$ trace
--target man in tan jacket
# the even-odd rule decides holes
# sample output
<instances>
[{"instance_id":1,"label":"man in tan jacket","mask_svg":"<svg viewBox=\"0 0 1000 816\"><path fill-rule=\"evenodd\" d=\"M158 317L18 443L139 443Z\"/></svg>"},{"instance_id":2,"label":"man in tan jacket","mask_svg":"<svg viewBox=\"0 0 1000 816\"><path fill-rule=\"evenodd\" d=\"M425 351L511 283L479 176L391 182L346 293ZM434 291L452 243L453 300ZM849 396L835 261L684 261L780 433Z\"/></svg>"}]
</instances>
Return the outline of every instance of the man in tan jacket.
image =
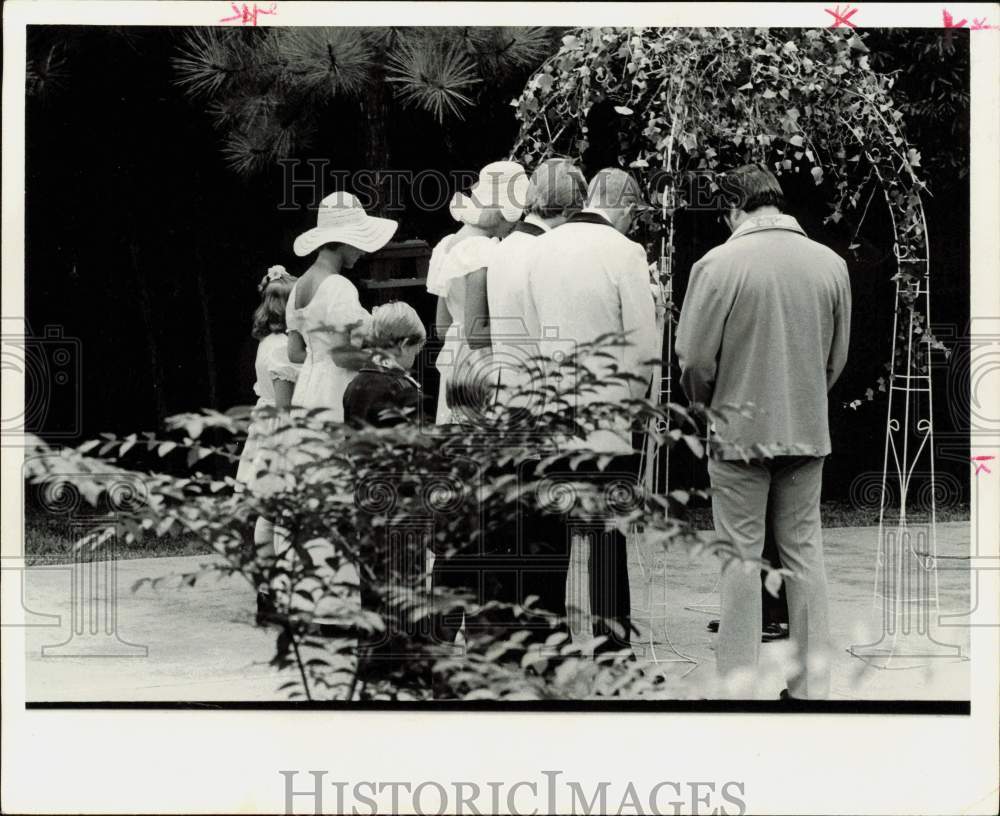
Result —
<instances>
[{"instance_id":1,"label":"man in tan jacket","mask_svg":"<svg viewBox=\"0 0 1000 816\"><path fill-rule=\"evenodd\" d=\"M678 328L676 348L681 369L681 384L689 399L719 410L724 406L752 406L749 416L731 413L713 427L710 464L715 532L750 556L760 557L764 543L766 514L770 512L782 564L795 575L787 580L790 636L797 664L788 679L787 697L820 700L829 694L829 640L827 592L819 512L823 461L831 451L826 394L841 374L847 358L851 305L850 285L845 261L828 248L809 239L793 217L783 213L783 194L776 178L766 169L747 165L729 173L720 181L732 236L694 264ZM756 570L748 572L735 562L723 567L717 665L723 678L737 670L755 668L759 653L761 609L760 585Z\"/></svg>"}]
</instances>

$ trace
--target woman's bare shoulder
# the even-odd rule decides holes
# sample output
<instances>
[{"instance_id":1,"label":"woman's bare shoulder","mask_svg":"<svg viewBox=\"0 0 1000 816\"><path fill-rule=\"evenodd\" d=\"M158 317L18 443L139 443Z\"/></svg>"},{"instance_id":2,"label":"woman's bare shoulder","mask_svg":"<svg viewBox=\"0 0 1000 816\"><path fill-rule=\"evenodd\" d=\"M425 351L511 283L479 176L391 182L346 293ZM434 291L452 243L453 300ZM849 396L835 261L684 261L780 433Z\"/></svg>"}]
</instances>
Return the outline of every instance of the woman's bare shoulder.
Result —
<instances>
[{"instance_id":1,"label":"woman's bare shoulder","mask_svg":"<svg viewBox=\"0 0 1000 816\"><path fill-rule=\"evenodd\" d=\"M295 308L300 311L307 309L313 304L329 297L337 291L344 292L344 284L352 291L356 291L351 283L339 274L331 274L327 272L313 274L307 271L296 283L290 296L293 300Z\"/></svg>"}]
</instances>

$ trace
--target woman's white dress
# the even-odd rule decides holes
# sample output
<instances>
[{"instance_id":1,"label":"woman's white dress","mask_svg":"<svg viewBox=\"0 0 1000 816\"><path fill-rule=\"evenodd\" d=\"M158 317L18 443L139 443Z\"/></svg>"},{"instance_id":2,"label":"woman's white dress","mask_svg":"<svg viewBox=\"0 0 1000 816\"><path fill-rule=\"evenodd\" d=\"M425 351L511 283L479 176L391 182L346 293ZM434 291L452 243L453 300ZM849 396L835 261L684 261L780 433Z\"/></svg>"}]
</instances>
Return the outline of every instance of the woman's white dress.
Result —
<instances>
[{"instance_id":1,"label":"woman's white dress","mask_svg":"<svg viewBox=\"0 0 1000 816\"><path fill-rule=\"evenodd\" d=\"M451 420L451 412L447 405L445 397L447 385L452 379L456 365L469 351L464 322L467 279L469 273L488 266L493 252L498 244L498 239L481 236L461 238L454 234L442 239L433 250L428 269L427 290L431 293L444 298L452 320L436 363L437 368L441 375L436 416L436 424L448 424Z\"/></svg>"},{"instance_id":2,"label":"woman's white dress","mask_svg":"<svg viewBox=\"0 0 1000 816\"><path fill-rule=\"evenodd\" d=\"M297 282L292 288L286 308L287 330L300 332L305 341L307 352L292 398L293 406L310 409L325 408L329 410L328 418L339 423L344 421L343 399L346 388L357 372L337 366L331 356L331 349L351 345L360 349L372 317L361 305L356 286L341 275L333 273L319 284L308 304L301 308L296 308ZM361 604L357 568L351 561L345 561L336 572L328 564L335 551L334 544L327 538L317 538L304 544L312 563L305 576L292 586L275 587L276 595L286 601L292 613L304 613L318 622L339 623L357 616ZM357 662L355 654L328 655L346 690ZM296 571L297 554L291 549L278 552L280 569L291 575ZM309 461L308 440L300 438L299 442L292 442L291 459ZM339 644L357 645L355 639L332 638L328 644L335 653ZM323 473L323 467L311 469L312 479ZM303 446L302 457L294 449L299 443Z\"/></svg>"},{"instance_id":3,"label":"woman's white dress","mask_svg":"<svg viewBox=\"0 0 1000 816\"><path fill-rule=\"evenodd\" d=\"M301 367L290 362L287 355L287 335L283 333L272 333L261 339L258 345L255 360L256 379L253 390L257 396L256 409L276 407L273 379L281 379L295 384ZM254 416L248 429L247 439L242 452L236 475L237 481L247 485L256 485L259 477L269 466L266 440L274 429L276 417L272 416Z\"/></svg>"},{"instance_id":4,"label":"woman's white dress","mask_svg":"<svg viewBox=\"0 0 1000 816\"><path fill-rule=\"evenodd\" d=\"M307 354L297 381L292 400L294 406L330 409L333 421L343 422L343 398L346 388L357 372L337 366L330 354L331 348L342 347L348 343L360 349L372 316L362 307L356 287L342 275L332 274L319 284L308 304L300 309L295 306L298 282L292 288L286 308L286 322L288 330L299 332L305 340Z\"/></svg>"}]
</instances>

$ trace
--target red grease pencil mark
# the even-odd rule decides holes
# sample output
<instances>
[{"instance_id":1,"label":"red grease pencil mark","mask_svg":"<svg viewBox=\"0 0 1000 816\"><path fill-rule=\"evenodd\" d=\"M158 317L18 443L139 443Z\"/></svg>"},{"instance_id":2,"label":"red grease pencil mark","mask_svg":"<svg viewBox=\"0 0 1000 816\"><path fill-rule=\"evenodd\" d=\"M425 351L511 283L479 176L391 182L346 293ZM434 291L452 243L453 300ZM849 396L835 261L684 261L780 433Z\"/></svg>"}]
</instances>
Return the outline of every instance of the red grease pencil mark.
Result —
<instances>
[{"instance_id":1,"label":"red grease pencil mark","mask_svg":"<svg viewBox=\"0 0 1000 816\"><path fill-rule=\"evenodd\" d=\"M857 27L854 23L850 22L850 18L859 10L857 8L851 9L849 5L845 5L842 12L839 3L834 10L826 9L823 10L832 16L834 20L830 27L835 28L842 26L853 28Z\"/></svg>"},{"instance_id":2,"label":"red grease pencil mark","mask_svg":"<svg viewBox=\"0 0 1000 816\"><path fill-rule=\"evenodd\" d=\"M1000 28L1000 26L988 24L988 18L974 18L970 27L966 18L962 18L956 22L951 13L946 9L942 9L943 27L947 29L954 28L967 28L971 30L987 30Z\"/></svg>"},{"instance_id":3,"label":"red grease pencil mark","mask_svg":"<svg viewBox=\"0 0 1000 816\"><path fill-rule=\"evenodd\" d=\"M231 3L231 7L234 14L230 17L219 19L221 23L234 22L238 22L242 25L251 25L256 26L258 14L269 15L276 14L277 10L277 3L271 3L267 9L259 8L255 2L251 6L244 2L238 6L236 3Z\"/></svg>"},{"instance_id":4,"label":"red grease pencil mark","mask_svg":"<svg viewBox=\"0 0 1000 816\"><path fill-rule=\"evenodd\" d=\"M959 28L965 26L967 21L964 17L956 23L948 10L944 9L942 10L943 20L943 24L945 28Z\"/></svg>"},{"instance_id":5,"label":"red grease pencil mark","mask_svg":"<svg viewBox=\"0 0 1000 816\"><path fill-rule=\"evenodd\" d=\"M996 459L991 455L981 455L970 457L975 467L974 475L978 475L982 471L990 475L991 471L986 464L979 464Z\"/></svg>"}]
</instances>

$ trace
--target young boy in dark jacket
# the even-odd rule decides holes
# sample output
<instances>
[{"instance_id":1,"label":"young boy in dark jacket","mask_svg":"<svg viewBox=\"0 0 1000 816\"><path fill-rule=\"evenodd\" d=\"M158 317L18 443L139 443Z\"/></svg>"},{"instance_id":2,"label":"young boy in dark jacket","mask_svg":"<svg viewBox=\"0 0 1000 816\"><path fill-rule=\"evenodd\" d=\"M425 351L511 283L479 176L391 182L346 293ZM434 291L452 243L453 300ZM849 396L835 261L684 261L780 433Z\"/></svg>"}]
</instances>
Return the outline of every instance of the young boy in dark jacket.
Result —
<instances>
[{"instance_id":1,"label":"young boy in dark jacket","mask_svg":"<svg viewBox=\"0 0 1000 816\"><path fill-rule=\"evenodd\" d=\"M408 374L426 340L426 333L420 318L412 307L399 300L374 308L368 344L375 352L371 362L364 366L347 387L343 400L345 421L354 426L391 427L405 421L417 419L421 409L422 394L418 383Z\"/></svg>"},{"instance_id":2,"label":"young boy in dark jacket","mask_svg":"<svg viewBox=\"0 0 1000 816\"><path fill-rule=\"evenodd\" d=\"M422 394L418 383L408 373L426 340L426 332L415 310L404 302L394 301L374 309L366 344L374 351L372 360L362 368L347 387L343 400L345 422L356 428L370 427L388 428L418 419L421 411ZM384 526L369 528L368 554L381 562L373 567L380 572L406 563L401 572L386 575L387 585L375 587L362 582L361 597L363 607L381 615L387 624L397 613L393 599L393 585L398 582L397 590L404 590L406 583L419 581L424 570L413 562L422 560L423 553L410 553L405 542L394 541ZM367 682L398 670L408 662L407 637L378 635L363 642L365 661L361 671ZM407 621L396 619L389 630L406 631L409 627ZM392 552L399 547L404 549L400 552Z\"/></svg>"}]
</instances>

